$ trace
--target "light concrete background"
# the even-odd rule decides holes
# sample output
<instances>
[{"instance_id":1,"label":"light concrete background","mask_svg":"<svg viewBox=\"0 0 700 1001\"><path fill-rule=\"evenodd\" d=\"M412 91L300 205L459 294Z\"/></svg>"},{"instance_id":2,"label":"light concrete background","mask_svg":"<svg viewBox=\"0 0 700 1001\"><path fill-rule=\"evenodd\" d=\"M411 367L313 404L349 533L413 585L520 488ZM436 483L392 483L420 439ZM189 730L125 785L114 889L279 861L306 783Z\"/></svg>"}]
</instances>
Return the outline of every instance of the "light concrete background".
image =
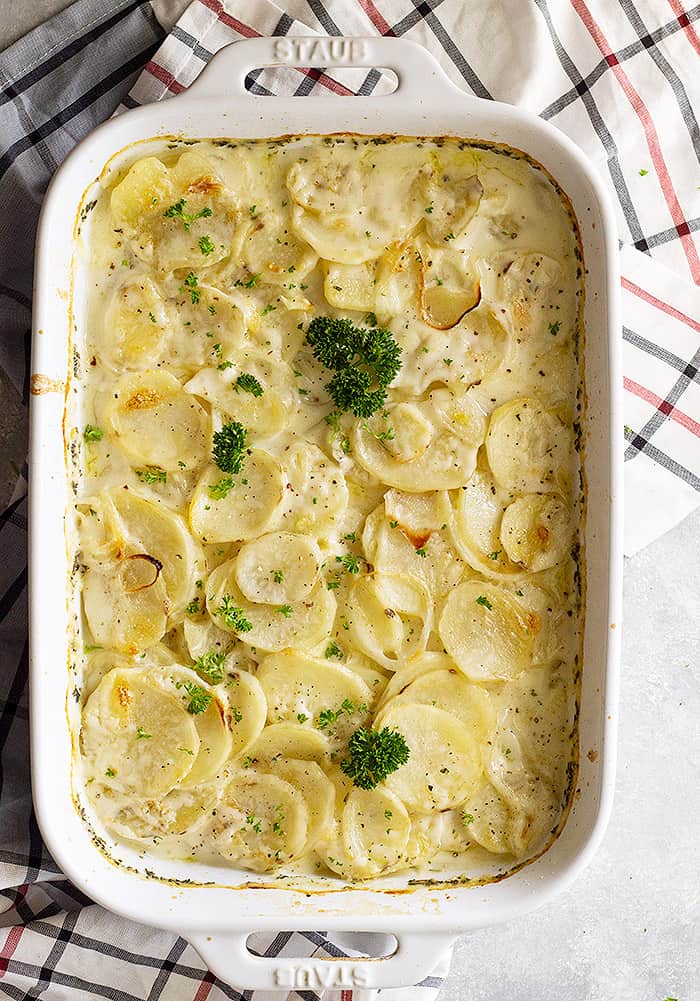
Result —
<instances>
[{"instance_id":1,"label":"light concrete background","mask_svg":"<svg viewBox=\"0 0 700 1001\"><path fill-rule=\"evenodd\" d=\"M471 934L459 943L440 1001L664 1001L669 998L685 1001L700 1000L700 838L697 831L700 814L700 684L700 511L644 551L625 562L625 604L618 778L614 812L603 846L588 870L566 894L547 908L505 926ZM69 3L62 0L0 0L0 50Z\"/></svg>"}]
</instances>

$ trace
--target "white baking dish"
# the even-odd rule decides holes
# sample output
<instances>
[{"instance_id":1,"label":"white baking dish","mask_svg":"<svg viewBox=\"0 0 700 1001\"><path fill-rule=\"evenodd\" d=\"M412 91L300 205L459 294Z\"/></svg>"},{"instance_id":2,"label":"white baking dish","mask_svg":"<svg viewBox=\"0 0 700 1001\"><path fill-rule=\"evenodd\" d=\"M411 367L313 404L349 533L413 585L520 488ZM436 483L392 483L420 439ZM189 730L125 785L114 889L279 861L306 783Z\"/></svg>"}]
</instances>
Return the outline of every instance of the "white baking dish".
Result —
<instances>
[{"instance_id":1,"label":"white baking dish","mask_svg":"<svg viewBox=\"0 0 700 1001\"><path fill-rule=\"evenodd\" d=\"M31 631L32 751L34 798L41 831L56 861L79 888L103 905L130 918L184 934L220 978L243 988L335 985L378 987L409 985L427 974L456 934L514 917L542 904L568 884L596 850L609 814L614 778L621 579L621 442L619 310L616 233L607 193L583 154L562 134L539 119L511 107L470 97L453 85L427 51L408 41L385 38L340 39L259 39L237 43L221 51L186 94L132 111L101 126L70 155L53 180L42 214L38 240L32 362L30 593ZM330 880L322 893L244 885L251 874L158 862L158 872L180 880L212 881L208 886L151 879L145 869L156 865L120 847L121 867L109 861L75 808L71 783L71 727L78 710L67 660L76 607L68 590L71 494L69 466L64 457L64 427L79 423L78 395L64 392L73 357L72 337L80 322L84 276L73 270L77 212L86 204L103 169L163 146L165 137L269 137L292 133L343 132L452 135L504 143L526 152L546 167L570 197L580 224L586 266L585 365L588 406L585 422L585 468L589 491L586 534L587 590L583 680L580 720L580 770L571 813L561 835L544 855L503 881L479 886L408 886L408 876L393 877L389 883L341 890ZM274 64L389 67L398 75L398 89L389 96L336 99L256 98L245 91L244 77L252 68ZM392 955L379 960L328 961L256 958L247 951L246 936L256 929L322 929L395 933L399 945ZM151 140L129 151L130 143Z\"/></svg>"}]
</instances>

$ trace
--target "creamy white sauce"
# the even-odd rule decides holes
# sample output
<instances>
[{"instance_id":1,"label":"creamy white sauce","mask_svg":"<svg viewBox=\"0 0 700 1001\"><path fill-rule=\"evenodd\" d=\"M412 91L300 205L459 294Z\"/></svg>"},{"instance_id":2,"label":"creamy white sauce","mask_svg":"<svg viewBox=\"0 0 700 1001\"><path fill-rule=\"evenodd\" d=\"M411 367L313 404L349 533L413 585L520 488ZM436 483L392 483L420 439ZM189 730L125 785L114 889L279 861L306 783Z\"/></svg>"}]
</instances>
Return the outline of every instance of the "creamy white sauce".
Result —
<instances>
[{"instance_id":1,"label":"creamy white sauce","mask_svg":"<svg viewBox=\"0 0 700 1001\"><path fill-rule=\"evenodd\" d=\"M530 857L550 841L565 814L575 772L581 598L578 535L582 505L577 444L582 402L577 352L582 269L574 221L560 192L542 171L519 155L446 141L303 138L280 141L183 144L138 162L96 200L81 265L91 277L87 318L77 376L87 425L77 491L84 616L82 767L91 801L108 830L157 854L275 871L279 866L361 879L483 849L509 866ZM401 366L378 413L365 420L337 412L325 386L333 374L315 359L305 331L315 316L346 316L359 326L387 328L401 347ZM351 733L362 725L399 729L410 748L409 760L370 792L357 788L341 770ZM242 469L232 474L212 462L212 435L233 420L248 430Z\"/></svg>"}]
</instances>

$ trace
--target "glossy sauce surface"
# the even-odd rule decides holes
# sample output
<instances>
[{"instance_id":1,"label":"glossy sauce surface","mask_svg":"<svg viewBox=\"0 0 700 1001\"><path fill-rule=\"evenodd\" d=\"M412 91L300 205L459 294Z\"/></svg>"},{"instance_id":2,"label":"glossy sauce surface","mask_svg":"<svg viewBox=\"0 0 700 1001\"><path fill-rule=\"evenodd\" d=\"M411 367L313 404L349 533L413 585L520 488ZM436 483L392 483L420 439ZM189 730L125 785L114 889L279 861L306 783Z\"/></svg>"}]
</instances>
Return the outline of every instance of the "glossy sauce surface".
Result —
<instances>
[{"instance_id":1,"label":"glossy sauce surface","mask_svg":"<svg viewBox=\"0 0 700 1001\"><path fill-rule=\"evenodd\" d=\"M514 865L543 849L564 817L575 769L581 594L579 423L582 403L578 350L582 268L575 224L563 196L542 170L515 153L447 140L392 140L343 137L174 144L161 155L139 159L96 199L83 254L92 276L84 364L75 378L85 402L77 502L83 611L81 767L92 803L109 832L151 852L272 872L296 867L353 881L438 862L445 852L467 856L477 848ZM333 371L315 356L308 325L317 317L343 317L371 339L388 336L400 349L398 369L375 413L361 417L340 409L327 390ZM371 789L353 779L349 740L359 729L400 734L408 754Z\"/></svg>"}]
</instances>

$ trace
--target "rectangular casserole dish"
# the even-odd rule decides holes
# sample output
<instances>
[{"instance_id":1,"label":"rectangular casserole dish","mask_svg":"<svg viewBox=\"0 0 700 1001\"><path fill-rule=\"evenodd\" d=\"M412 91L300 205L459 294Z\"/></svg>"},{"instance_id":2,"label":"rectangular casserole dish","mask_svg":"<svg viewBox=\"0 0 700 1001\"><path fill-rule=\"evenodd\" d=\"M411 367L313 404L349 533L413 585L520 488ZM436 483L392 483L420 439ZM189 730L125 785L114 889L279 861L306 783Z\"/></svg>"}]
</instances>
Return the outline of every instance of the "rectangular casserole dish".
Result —
<instances>
[{"instance_id":1,"label":"rectangular casserole dish","mask_svg":"<svg viewBox=\"0 0 700 1001\"><path fill-rule=\"evenodd\" d=\"M385 38L262 38L229 45L216 56L191 88L177 98L131 111L102 125L70 155L53 180L42 213L37 248L32 364L30 562L32 770L35 807L46 845L69 878L88 895L106 907L129 918L180 933L191 942L214 973L235 986L264 989L331 986L382 988L413 984L428 973L457 934L517 916L539 906L568 884L596 850L608 818L613 790L620 626L621 554L620 344L616 230L607 192L580 150L555 128L515 108L470 97L453 85L427 51L409 41ZM119 866L103 854L103 833L87 818L71 773L77 704L70 664L70 636L78 609L70 591L70 466L64 435L80 411L75 389L65 396L73 358L73 336L80 326L85 276L75 265L76 237L102 173L162 147L174 136L268 138L289 133L333 133L447 135L504 144L527 153L550 172L570 199L579 222L586 266L584 471L589 488L585 532L587 567L583 678L579 722L579 774L570 814L561 834L545 854L502 881L478 885L410 885L410 872L379 883L341 890L331 881L321 889L281 883L264 887L240 871L158 860L158 879L138 852L118 846ZM381 67L395 71L399 83L392 95L335 100L254 97L245 90L245 77L253 68L280 64ZM331 961L255 958L245 944L252 930L318 929L386 932L398 938L394 953L379 959Z\"/></svg>"}]
</instances>

